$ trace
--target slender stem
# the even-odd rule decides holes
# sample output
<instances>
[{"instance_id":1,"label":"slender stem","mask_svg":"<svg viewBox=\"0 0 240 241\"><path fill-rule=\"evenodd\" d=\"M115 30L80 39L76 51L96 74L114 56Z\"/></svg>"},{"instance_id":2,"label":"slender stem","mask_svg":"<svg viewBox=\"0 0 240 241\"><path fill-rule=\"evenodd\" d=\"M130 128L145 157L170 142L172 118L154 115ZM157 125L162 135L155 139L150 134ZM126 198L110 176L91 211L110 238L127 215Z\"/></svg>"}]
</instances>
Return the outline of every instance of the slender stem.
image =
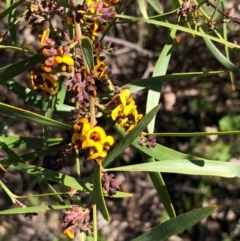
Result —
<instances>
[{"instance_id":1,"label":"slender stem","mask_svg":"<svg viewBox=\"0 0 240 241\"><path fill-rule=\"evenodd\" d=\"M97 229L97 209L96 204L94 204L92 209L93 211L93 231L94 241L97 241L97 234L98 236Z\"/></svg>"},{"instance_id":2,"label":"slender stem","mask_svg":"<svg viewBox=\"0 0 240 241\"><path fill-rule=\"evenodd\" d=\"M34 55L35 53L36 55L36 52L32 52L26 49L20 48L21 47L12 46L0 45L0 49L10 49L16 51L25 53Z\"/></svg>"},{"instance_id":3,"label":"slender stem","mask_svg":"<svg viewBox=\"0 0 240 241\"><path fill-rule=\"evenodd\" d=\"M90 97L90 123L91 127L94 127L96 124L95 108L95 97L91 96Z\"/></svg>"},{"instance_id":4,"label":"slender stem","mask_svg":"<svg viewBox=\"0 0 240 241\"><path fill-rule=\"evenodd\" d=\"M80 234L80 241L85 241L85 233L81 231Z\"/></svg>"},{"instance_id":5,"label":"slender stem","mask_svg":"<svg viewBox=\"0 0 240 241\"><path fill-rule=\"evenodd\" d=\"M157 136L174 137L199 137L203 136L218 135L239 135L240 133L240 131L220 131L218 132L191 132L185 133L171 132L165 133L167 132L161 133L146 133L143 135L147 136L153 134Z\"/></svg>"},{"instance_id":6,"label":"slender stem","mask_svg":"<svg viewBox=\"0 0 240 241\"><path fill-rule=\"evenodd\" d=\"M77 150L75 150L76 156L76 178L79 179L80 179L80 164L79 151Z\"/></svg>"},{"instance_id":7,"label":"slender stem","mask_svg":"<svg viewBox=\"0 0 240 241\"><path fill-rule=\"evenodd\" d=\"M18 196L18 199L26 198L37 197L49 196L60 195L64 195L67 193L65 192L60 192L58 193L50 193L38 194L32 195Z\"/></svg>"},{"instance_id":8,"label":"slender stem","mask_svg":"<svg viewBox=\"0 0 240 241\"><path fill-rule=\"evenodd\" d=\"M6 193L14 204L16 203L16 198L19 196L17 196L10 191L7 187L2 181L0 178L0 185L2 188Z\"/></svg>"},{"instance_id":9,"label":"slender stem","mask_svg":"<svg viewBox=\"0 0 240 241\"><path fill-rule=\"evenodd\" d=\"M228 40L227 29L227 22L225 21L223 21L223 36L224 40L228 41L226 40ZM231 82L233 92L234 91L235 91L234 75L233 72L229 71L229 75ZM229 49L226 45L225 48L225 53L228 60L230 60L230 56Z\"/></svg>"}]
</instances>

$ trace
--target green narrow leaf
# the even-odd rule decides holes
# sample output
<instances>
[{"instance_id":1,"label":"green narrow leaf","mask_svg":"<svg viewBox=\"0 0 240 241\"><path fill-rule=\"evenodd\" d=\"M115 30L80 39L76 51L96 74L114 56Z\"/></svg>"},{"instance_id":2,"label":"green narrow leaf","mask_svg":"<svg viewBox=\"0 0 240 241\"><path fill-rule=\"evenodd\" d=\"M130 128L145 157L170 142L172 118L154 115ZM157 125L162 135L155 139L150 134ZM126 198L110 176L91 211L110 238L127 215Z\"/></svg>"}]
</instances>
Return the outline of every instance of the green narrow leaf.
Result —
<instances>
[{"instance_id":1,"label":"green narrow leaf","mask_svg":"<svg viewBox=\"0 0 240 241\"><path fill-rule=\"evenodd\" d=\"M16 117L32 122L39 124L43 126L51 127L66 130L72 130L72 126L68 125L58 121L52 120L54 119L47 118L43 116L24 109L5 104L1 102L0 103L0 110L2 114L4 114Z\"/></svg>"},{"instance_id":2,"label":"green narrow leaf","mask_svg":"<svg viewBox=\"0 0 240 241\"><path fill-rule=\"evenodd\" d=\"M165 240L170 237L176 234L181 232L186 229L194 225L211 214L217 210L218 206L207 206L209 207L205 207L188 212L176 217L166 221L161 224L160 224L138 237L131 241L148 241L152 240L156 241Z\"/></svg>"},{"instance_id":3,"label":"green narrow leaf","mask_svg":"<svg viewBox=\"0 0 240 241\"><path fill-rule=\"evenodd\" d=\"M20 214L32 213L36 212L56 210L67 209L72 207L74 205L43 205L39 206L30 207L22 208L15 208L2 211L0 211L0 215Z\"/></svg>"},{"instance_id":4,"label":"green narrow leaf","mask_svg":"<svg viewBox=\"0 0 240 241\"><path fill-rule=\"evenodd\" d=\"M161 4L160 5L159 0L147 0L148 2L157 13L162 14L163 14L163 10Z\"/></svg>"},{"instance_id":5,"label":"green narrow leaf","mask_svg":"<svg viewBox=\"0 0 240 241\"><path fill-rule=\"evenodd\" d=\"M37 176L35 177L40 178L55 182L60 184L66 186L78 189L79 190L84 190L89 191L91 190L91 186L89 183L83 182L72 177L61 173L44 168L24 163L22 158L9 148L1 139L0 146L4 152L8 155L9 159L1 160L1 165L8 167L13 168L17 170L22 171L30 175Z\"/></svg>"},{"instance_id":6,"label":"green narrow leaf","mask_svg":"<svg viewBox=\"0 0 240 241\"><path fill-rule=\"evenodd\" d=\"M159 57L153 72L153 77L158 76L165 75L167 71L171 56L172 49L174 41L175 36L177 31L178 30L175 29L171 30L170 35L165 45L164 46L162 51ZM149 89L148 93L146 107L146 113L148 113L152 108L158 104L160 99L162 86L159 86L161 87L154 90ZM150 122L148 126L148 132L153 133L154 131L156 116L154 116L152 120Z\"/></svg>"},{"instance_id":7,"label":"green narrow leaf","mask_svg":"<svg viewBox=\"0 0 240 241\"><path fill-rule=\"evenodd\" d=\"M69 116L72 115L71 111L76 108L73 106L68 105L64 104L57 104L56 107L56 112Z\"/></svg>"},{"instance_id":8,"label":"green narrow leaf","mask_svg":"<svg viewBox=\"0 0 240 241\"><path fill-rule=\"evenodd\" d=\"M173 81L175 80L186 79L194 77L200 77L198 78L204 77L211 76L219 74L224 73L224 71L209 71L204 72L198 72L180 73L168 74L166 75L153 77L137 80L134 81L123 86L122 89L130 88L131 93L136 92L142 90L146 88L152 90L161 89L162 83L167 82Z\"/></svg>"},{"instance_id":9,"label":"green narrow leaf","mask_svg":"<svg viewBox=\"0 0 240 241\"><path fill-rule=\"evenodd\" d=\"M230 71L237 75L238 76L240 76L240 69L225 57L216 47L209 39L205 38L203 38L205 43L206 44L208 48L216 59L226 68ZM203 33L205 32L201 29L199 30Z\"/></svg>"},{"instance_id":10,"label":"green narrow leaf","mask_svg":"<svg viewBox=\"0 0 240 241\"><path fill-rule=\"evenodd\" d=\"M44 98L36 93L37 92L33 91L30 89L23 86L19 83L14 80L15 79L10 79L4 83L4 87L5 86L14 93L25 102L34 106L42 110L44 110L46 107L48 102L46 98Z\"/></svg>"},{"instance_id":11,"label":"green narrow leaf","mask_svg":"<svg viewBox=\"0 0 240 241\"><path fill-rule=\"evenodd\" d=\"M182 4L182 0L172 0L172 3L175 9L178 9Z\"/></svg>"},{"instance_id":12,"label":"green narrow leaf","mask_svg":"<svg viewBox=\"0 0 240 241\"><path fill-rule=\"evenodd\" d=\"M15 136L6 136L2 135L0 137L4 143L9 146L9 148L27 149L35 148L39 148L44 147L44 144L42 138L29 137ZM47 146L49 147L61 144L62 142L63 144L63 138L49 138L46 143Z\"/></svg>"},{"instance_id":13,"label":"green narrow leaf","mask_svg":"<svg viewBox=\"0 0 240 241\"><path fill-rule=\"evenodd\" d=\"M16 161L20 159L19 157L17 158L10 158L6 160L1 160L1 164L5 167L7 167L15 169L37 177L51 181L67 187L75 188L78 190L83 191L83 190L87 191L91 191L92 189L90 184L89 183L85 183L75 178L68 175L62 174L63 173L53 171L45 168L39 167L33 165L22 163L18 161Z\"/></svg>"},{"instance_id":14,"label":"green narrow leaf","mask_svg":"<svg viewBox=\"0 0 240 241\"><path fill-rule=\"evenodd\" d=\"M104 219L108 222L110 222L110 218L109 213L107 209L106 203L103 194L101 178L101 168L103 167L95 163L94 168L93 180L94 184L93 191L94 195L94 199Z\"/></svg>"},{"instance_id":15,"label":"green narrow leaf","mask_svg":"<svg viewBox=\"0 0 240 241\"><path fill-rule=\"evenodd\" d=\"M149 19L147 19L136 17L124 15L116 14L116 18L117 17L121 19L127 19L133 21L140 21L145 22L151 24L153 24L157 26L161 26L172 29L176 29L179 31L185 32L190 34L198 36L209 39L216 42L223 44L229 47L229 48L233 48L240 49L240 46L237 44L226 41L223 39L218 38L204 33L190 28L184 27L174 24L168 22L160 21Z\"/></svg>"},{"instance_id":16,"label":"green narrow leaf","mask_svg":"<svg viewBox=\"0 0 240 241\"><path fill-rule=\"evenodd\" d=\"M146 127L150 121L157 113L160 107L161 106L157 106L154 108L145 116L143 118L134 129L123 138L108 155L104 160L103 162L103 166L105 167L111 164L113 161L115 159L122 153L124 152L126 148L132 144L132 143L137 137ZM111 122L109 123L113 123L112 119Z\"/></svg>"},{"instance_id":17,"label":"green narrow leaf","mask_svg":"<svg viewBox=\"0 0 240 241\"><path fill-rule=\"evenodd\" d=\"M131 197L134 195L132 193L128 193L119 191L118 190L116 194L111 197L114 198L126 198ZM107 194L106 195L107 197Z\"/></svg>"},{"instance_id":18,"label":"green narrow leaf","mask_svg":"<svg viewBox=\"0 0 240 241\"><path fill-rule=\"evenodd\" d=\"M17 36L17 32L16 23L15 24L16 18L15 9L13 9L9 14L8 18L8 22L10 34L12 42L12 45L15 45L16 43ZM14 2L14 0L7 0L7 7L11 6Z\"/></svg>"},{"instance_id":19,"label":"green narrow leaf","mask_svg":"<svg viewBox=\"0 0 240 241\"><path fill-rule=\"evenodd\" d=\"M20 5L24 2L26 1L24 0L20 0L18 1L17 1L0 13L0 20L1 20L7 15L10 13Z\"/></svg>"},{"instance_id":20,"label":"green narrow leaf","mask_svg":"<svg viewBox=\"0 0 240 241\"><path fill-rule=\"evenodd\" d=\"M228 32L227 34L228 29L227 31L228 23L225 21L223 21L223 36L226 41L228 40ZM229 76L232 84L232 88L234 92L236 88L235 87L235 80L233 72L229 71ZM225 47L225 51L226 57L230 62L230 56L229 49L226 45Z\"/></svg>"},{"instance_id":21,"label":"green narrow leaf","mask_svg":"<svg viewBox=\"0 0 240 241\"><path fill-rule=\"evenodd\" d=\"M152 181L162 202L170 218L172 218L176 217L176 214L171 200L167 189L164 181L162 177L161 173L157 173L149 172L150 177ZM148 163L155 162L155 159L149 156L144 153L140 152L143 162Z\"/></svg>"},{"instance_id":22,"label":"green narrow leaf","mask_svg":"<svg viewBox=\"0 0 240 241\"><path fill-rule=\"evenodd\" d=\"M240 177L240 165L232 163L216 161L205 160L183 159L175 159L173 160L167 160L149 163L139 164L119 167L106 169L104 170L109 171L136 171L151 172L174 173L192 175L201 175L218 176L228 178Z\"/></svg>"},{"instance_id":23,"label":"green narrow leaf","mask_svg":"<svg viewBox=\"0 0 240 241\"><path fill-rule=\"evenodd\" d=\"M43 61L43 60L47 58L41 54L38 54L18 62L14 64L11 64L7 66L0 68L0 84L1 84L10 79L11 79L25 71L26 71Z\"/></svg>"},{"instance_id":24,"label":"green narrow leaf","mask_svg":"<svg viewBox=\"0 0 240 241\"><path fill-rule=\"evenodd\" d=\"M45 150L36 151L19 156L21 157L21 158L24 162L38 158L44 156L51 154L60 150L60 148L58 147L56 148L52 148Z\"/></svg>"},{"instance_id":25,"label":"green narrow leaf","mask_svg":"<svg viewBox=\"0 0 240 241\"><path fill-rule=\"evenodd\" d=\"M138 149L140 151L148 155L149 155L157 160L161 161L163 160L182 159L186 159L190 158L196 160L196 159L203 160L207 160L207 159L189 155L187 154L182 153L166 147L162 145L158 144L156 144L155 148L151 148L151 150L148 149L150 148L139 146L140 137L137 137L132 143L132 145ZM124 138L126 135L126 133L119 129L115 126L115 128Z\"/></svg>"},{"instance_id":26,"label":"green narrow leaf","mask_svg":"<svg viewBox=\"0 0 240 241\"><path fill-rule=\"evenodd\" d=\"M93 70L94 68L94 58L93 53L92 44L91 40L87 37L83 37L81 41L81 47L83 55L84 63L85 61L86 66L88 66L89 70Z\"/></svg>"},{"instance_id":27,"label":"green narrow leaf","mask_svg":"<svg viewBox=\"0 0 240 241\"><path fill-rule=\"evenodd\" d=\"M143 17L147 19L148 18L147 9L146 1L144 0L138 0L137 3L138 1L139 8L143 16Z\"/></svg>"},{"instance_id":28,"label":"green narrow leaf","mask_svg":"<svg viewBox=\"0 0 240 241\"><path fill-rule=\"evenodd\" d=\"M67 90L67 85L65 85L66 78L64 77L62 78L61 76L58 81L58 85L57 98L57 105L62 105L64 103Z\"/></svg>"}]
</instances>

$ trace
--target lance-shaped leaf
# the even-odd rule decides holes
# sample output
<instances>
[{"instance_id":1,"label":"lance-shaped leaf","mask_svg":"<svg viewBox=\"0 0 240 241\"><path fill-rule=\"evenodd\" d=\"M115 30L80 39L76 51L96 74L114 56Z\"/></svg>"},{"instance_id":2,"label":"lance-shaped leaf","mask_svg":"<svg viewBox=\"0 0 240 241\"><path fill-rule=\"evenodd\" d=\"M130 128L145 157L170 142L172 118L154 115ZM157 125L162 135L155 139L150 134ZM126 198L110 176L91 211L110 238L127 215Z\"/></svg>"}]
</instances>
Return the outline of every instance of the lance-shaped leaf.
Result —
<instances>
[{"instance_id":1,"label":"lance-shaped leaf","mask_svg":"<svg viewBox=\"0 0 240 241\"><path fill-rule=\"evenodd\" d=\"M63 138L51 138L47 139L46 144L45 146L42 138L29 137L15 136L7 136L3 135L5 136L0 136L0 137L4 143L5 143L11 148L27 149L28 148L40 148L46 146L50 147L53 146L57 145L63 142Z\"/></svg>"},{"instance_id":2,"label":"lance-shaped leaf","mask_svg":"<svg viewBox=\"0 0 240 241\"><path fill-rule=\"evenodd\" d=\"M0 19L2 19L7 15L10 13L20 5L24 2L26 1L24 0L20 0L14 3L10 6L0 13Z\"/></svg>"},{"instance_id":3,"label":"lance-shaped leaf","mask_svg":"<svg viewBox=\"0 0 240 241\"><path fill-rule=\"evenodd\" d=\"M44 156L49 155L58 151L58 153L60 149L59 147L57 148L52 148L44 150L36 151L19 156L21 157L21 158L24 162L28 161Z\"/></svg>"},{"instance_id":4,"label":"lance-shaped leaf","mask_svg":"<svg viewBox=\"0 0 240 241\"><path fill-rule=\"evenodd\" d=\"M163 83L172 81L186 79L194 77L200 77L198 78L216 75L223 73L224 71L209 71L204 72L198 72L180 73L168 74L166 75L153 77L137 80L134 81L123 86L122 89L130 88L131 93L136 92L142 90L146 88L152 90L156 90L156 89L160 90Z\"/></svg>"},{"instance_id":5,"label":"lance-shaped leaf","mask_svg":"<svg viewBox=\"0 0 240 241\"><path fill-rule=\"evenodd\" d=\"M177 159L175 160L167 160L155 162L140 164L125 166L114 168L104 169L107 171L137 171L152 172L173 173L193 175L201 175L218 176L228 178L240 177L240 165L232 163L216 161L203 160L185 159Z\"/></svg>"},{"instance_id":6,"label":"lance-shaped leaf","mask_svg":"<svg viewBox=\"0 0 240 241\"><path fill-rule=\"evenodd\" d=\"M148 2L153 8L157 13L162 14L163 12L162 6L160 4L158 0L147 0Z\"/></svg>"},{"instance_id":7,"label":"lance-shaped leaf","mask_svg":"<svg viewBox=\"0 0 240 241\"><path fill-rule=\"evenodd\" d=\"M131 241L148 241L152 240L157 241L165 240L170 237L176 234L181 232L186 229L194 225L211 214L216 211L218 207L216 206L210 206L198 209L188 212L166 221L161 224L160 224L138 237Z\"/></svg>"},{"instance_id":8,"label":"lance-shaped leaf","mask_svg":"<svg viewBox=\"0 0 240 241\"><path fill-rule=\"evenodd\" d=\"M0 148L7 154L9 158L1 161L2 166L13 168L17 170L22 171L30 175L36 176L36 177L44 179L58 183L62 185L78 189L79 190L86 190L90 191L91 190L91 186L89 183L85 183L70 176L44 168L24 163L23 159L20 157L12 150L1 140L0 144Z\"/></svg>"},{"instance_id":9,"label":"lance-shaped leaf","mask_svg":"<svg viewBox=\"0 0 240 241\"><path fill-rule=\"evenodd\" d=\"M94 184L93 191L94 195L94 199L104 219L108 222L110 222L110 218L108 210L106 204L103 194L102 184L101 179L101 169L102 167L100 165L96 164L94 166L94 172L93 176Z\"/></svg>"},{"instance_id":10,"label":"lance-shaped leaf","mask_svg":"<svg viewBox=\"0 0 240 241\"><path fill-rule=\"evenodd\" d=\"M15 162L16 158L9 158L9 159L1 161L1 164L6 167L13 168L17 170L22 171L30 175L31 175L43 178L50 181L60 184L64 186L75 188L78 190L84 190L91 191L91 186L89 183L85 183L80 181L73 177L57 172L45 168L34 166L35 165L26 164L19 162Z\"/></svg>"},{"instance_id":11,"label":"lance-shaped leaf","mask_svg":"<svg viewBox=\"0 0 240 241\"><path fill-rule=\"evenodd\" d=\"M157 113L160 107L161 106L157 106L154 108L145 116L143 118L134 129L123 138L108 155L104 160L103 162L103 166L105 167L111 164L113 161L115 159L122 153L124 152L126 148L132 144L132 143L137 137L146 127L151 120Z\"/></svg>"},{"instance_id":12,"label":"lance-shaped leaf","mask_svg":"<svg viewBox=\"0 0 240 241\"><path fill-rule=\"evenodd\" d=\"M2 114L4 114L16 117L32 122L39 124L43 126L52 127L61 129L66 130L72 130L72 126L68 125L58 121L53 120L49 118L43 116L24 109L5 104L1 102L0 103L0 110Z\"/></svg>"},{"instance_id":13,"label":"lance-shaped leaf","mask_svg":"<svg viewBox=\"0 0 240 241\"><path fill-rule=\"evenodd\" d=\"M56 210L67 209L72 207L74 205L43 205L39 206L30 207L20 208L15 208L2 211L0 211L0 215L20 214L34 213L36 212Z\"/></svg>"},{"instance_id":14,"label":"lance-shaped leaf","mask_svg":"<svg viewBox=\"0 0 240 241\"><path fill-rule=\"evenodd\" d=\"M215 45L208 39L204 38L205 44L206 44L208 48L216 59L226 68L230 71L237 75L238 76L240 76L240 68L239 68L235 65L219 51ZM202 29L199 30L203 33L204 33Z\"/></svg>"},{"instance_id":15,"label":"lance-shaped leaf","mask_svg":"<svg viewBox=\"0 0 240 241\"><path fill-rule=\"evenodd\" d=\"M138 2L139 8L144 18L148 18L147 9L147 5L145 1L146 0L138 0L140 1L136 1Z\"/></svg>"},{"instance_id":16,"label":"lance-shaped leaf","mask_svg":"<svg viewBox=\"0 0 240 241\"><path fill-rule=\"evenodd\" d=\"M168 215L170 218L174 218L176 215L172 202L170 197L166 186L163 178L160 172L149 172L150 177L158 194L158 195L162 202L166 210ZM155 159L146 154L141 152L141 156L143 160L143 162L148 163L156 162L155 161Z\"/></svg>"},{"instance_id":17,"label":"lance-shaped leaf","mask_svg":"<svg viewBox=\"0 0 240 241\"><path fill-rule=\"evenodd\" d=\"M171 29L176 29L183 32L190 33L190 34L198 36L209 39L214 41L225 45L231 48L233 48L240 49L240 47L238 44L232 43L223 39L206 34L199 31L184 27L178 25L163 21L159 21L150 19L145 19L143 18L117 14L116 16L119 18L123 19L127 19L133 21L137 21L144 22L158 26L162 26Z\"/></svg>"},{"instance_id":18,"label":"lance-shaped leaf","mask_svg":"<svg viewBox=\"0 0 240 241\"><path fill-rule=\"evenodd\" d=\"M17 82L13 79L7 81L3 84L10 90L14 93L25 102L29 104L33 105L38 108L42 110L45 110L46 107L48 102L47 99L37 94L38 93L34 91L21 85L21 84Z\"/></svg>"},{"instance_id":19,"label":"lance-shaped leaf","mask_svg":"<svg viewBox=\"0 0 240 241\"><path fill-rule=\"evenodd\" d=\"M14 64L11 64L7 66L0 68L0 84L1 84L8 80L13 78L18 75L28 70L36 65L46 59L46 57L41 54L38 54L18 62Z\"/></svg>"},{"instance_id":20,"label":"lance-shaped leaf","mask_svg":"<svg viewBox=\"0 0 240 241\"><path fill-rule=\"evenodd\" d=\"M162 50L155 67L153 73L153 77L158 76L165 75L167 71L169 64L171 56L171 53L174 41L175 36L177 31L176 29L172 29L171 31L168 39ZM148 113L152 108L158 104L160 99L162 86L159 86L159 88L152 90L150 89L148 92L146 107L146 113ZM150 122L148 126L148 132L153 133L154 131L156 116L154 116L152 120Z\"/></svg>"}]
</instances>

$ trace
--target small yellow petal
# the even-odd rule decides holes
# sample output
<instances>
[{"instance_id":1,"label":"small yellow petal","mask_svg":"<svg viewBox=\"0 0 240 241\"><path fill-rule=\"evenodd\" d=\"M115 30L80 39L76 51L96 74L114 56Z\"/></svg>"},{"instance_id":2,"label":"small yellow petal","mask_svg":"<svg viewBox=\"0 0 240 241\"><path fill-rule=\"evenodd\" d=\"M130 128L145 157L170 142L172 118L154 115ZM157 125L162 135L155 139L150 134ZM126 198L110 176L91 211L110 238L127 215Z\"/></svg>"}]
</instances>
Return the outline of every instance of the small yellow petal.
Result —
<instances>
[{"instance_id":1,"label":"small yellow petal","mask_svg":"<svg viewBox=\"0 0 240 241\"><path fill-rule=\"evenodd\" d=\"M49 28L45 30L42 35L41 40L41 45L45 46L44 45L45 40L49 38L50 33L50 29Z\"/></svg>"},{"instance_id":2,"label":"small yellow petal","mask_svg":"<svg viewBox=\"0 0 240 241\"><path fill-rule=\"evenodd\" d=\"M74 133L72 136L72 143L75 144L76 144L76 141L79 140L80 140L80 135L78 133Z\"/></svg>"},{"instance_id":3,"label":"small yellow petal","mask_svg":"<svg viewBox=\"0 0 240 241\"><path fill-rule=\"evenodd\" d=\"M81 134L84 135L91 129L91 125L88 121L88 123L84 123L82 127Z\"/></svg>"},{"instance_id":4,"label":"small yellow petal","mask_svg":"<svg viewBox=\"0 0 240 241\"><path fill-rule=\"evenodd\" d=\"M103 144L107 143L110 147L111 146L113 145L115 140L114 140L113 136L109 136L111 135L107 136L106 137L101 143Z\"/></svg>"},{"instance_id":5,"label":"small yellow petal","mask_svg":"<svg viewBox=\"0 0 240 241\"><path fill-rule=\"evenodd\" d=\"M64 235L72 239L73 239L75 235L74 232L75 230L71 227L68 228L63 231L63 233Z\"/></svg>"},{"instance_id":6,"label":"small yellow petal","mask_svg":"<svg viewBox=\"0 0 240 241\"><path fill-rule=\"evenodd\" d=\"M63 62L63 61L62 57L58 56L55 56L54 59L54 66L56 67Z\"/></svg>"},{"instance_id":7,"label":"small yellow petal","mask_svg":"<svg viewBox=\"0 0 240 241\"><path fill-rule=\"evenodd\" d=\"M47 73L53 72L52 71L52 67L50 66L46 66L43 62L41 65L41 69Z\"/></svg>"},{"instance_id":8,"label":"small yellow petal","mask_svg":"<svg viewBox=\"0 0 240 241\"><path fill-rule=\"evenodd\" d=\"M134 109L134 106L130 105L128 105L124 108L123 112L124 116L128 116Z\"/></svg>"},{"instance_id":9,"label":"small yellow petal","mask_svg":"<svg viewBox=\"0 0 240 241\"><path fill-rule=\"evenodd\" d=\"M69 66L73 66L74 64L74 60L72 59L73 58L67 55L64 55L62 58L62 62L68 65Z\"/></svg>"},{"instance_id":10,"label":"small yellow petal","mask_svg":"<svg viewBox=\"0 0 240 241\"><path fill-rule=\"evenodd\" d=\"M95 142L92 140L86 139L82 144L82 148L85 149L89 148L93 146L94 146Z\"/></svg>"},{"instance_id":11,"label":"small yellow petal","mask_svg":"<svg viewBox=\"0 0 240 241\"><path fill-rule=\"evenodd\" d=\"M114 109L113 110L111 113L111 116L113 120L116 120L117 116L118 118L119 108L117 107Z\"/></svg>"},{"instance_id":12,"label":"small yellow petal","mask_svg":"<svg viewBox=\"0 0 240 241\"><path fill-rule=\"evenodd\" d=\"M48 86L42 85L41 84L39 85L42 90L45 91L51 95L54 95L55 93L54 89L52 88L46 87Z\"/></svg>"},{"instance_id":13,"label":"small yellow petal","mask_svg":"<svg viewBox=\"0 0 240 241\"><path fill-rule=\"evenodd\" d=\"M86 118L84 117L83 117L79 119L78 119L76 123L78 124L81 123L86 123L90 121Z\"/></svg>"},{"instance_id":14,"label":"small yellow petal","mask_svg":"<svg viewBox=\"0 0 240 241\"><path fill-rule=\"evenodd\" d=\"M51 82L51 83L55 88L57 84L57 80L50 74L43 73L42 76L42 77L44 81L49 80L47 81Z\"/></svg>"},{"instance_id":15,"label":"small yellow petal","mask_svg":"<svg viewBox=\"0 0 240 241\"><path fill-rule=\"evenodd\" d=\"M128 118L123 118L125 119L121 119L123 120L118 124L119 128L123 128L125 124L128 120Z\"/></svg>"}]
</instances>

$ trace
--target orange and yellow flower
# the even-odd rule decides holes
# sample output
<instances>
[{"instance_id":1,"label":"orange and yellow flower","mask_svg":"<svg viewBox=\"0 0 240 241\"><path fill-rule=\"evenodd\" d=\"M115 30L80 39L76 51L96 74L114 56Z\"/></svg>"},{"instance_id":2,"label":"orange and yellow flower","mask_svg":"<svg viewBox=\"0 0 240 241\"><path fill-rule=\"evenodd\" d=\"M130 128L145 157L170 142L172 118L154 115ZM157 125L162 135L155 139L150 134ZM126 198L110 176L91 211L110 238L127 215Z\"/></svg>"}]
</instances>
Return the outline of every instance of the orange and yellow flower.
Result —
<instances>
[{"instance_id":1,"label":"orange and yellow flower","mask_svg":"<svg viewBox=\"0 0 240 241\"><path fill-rule=\"evenodd\" d=\"M89 149L89 153L87 159L90 160L102 159L106 157L107 156L107 152L114 143L114 139L111 135L107 136L105 131L102 127L98 126L91 128L91 126L87 118L81 118L75 123L74 128L75 132L72 137L72 144L73 142L75 148L78 149L84 150L85 149Z\"/></svg>"},{"instance_id":2,"label":"orange and yellow flower","mask_svg":"<svg viewBox=\"0 0 240 241\"><path fill-rule=\"evenodd\" d=\"M119 128L124 128L126 132L128 132L132 130L143 116L142 114L138 114L137 106L136 105L134 100L131 96L130 90L126 89L123 89L116 100L117 105L111 112L111 116L113 120L117 120Z\"/></svg>"}]
</instances>

